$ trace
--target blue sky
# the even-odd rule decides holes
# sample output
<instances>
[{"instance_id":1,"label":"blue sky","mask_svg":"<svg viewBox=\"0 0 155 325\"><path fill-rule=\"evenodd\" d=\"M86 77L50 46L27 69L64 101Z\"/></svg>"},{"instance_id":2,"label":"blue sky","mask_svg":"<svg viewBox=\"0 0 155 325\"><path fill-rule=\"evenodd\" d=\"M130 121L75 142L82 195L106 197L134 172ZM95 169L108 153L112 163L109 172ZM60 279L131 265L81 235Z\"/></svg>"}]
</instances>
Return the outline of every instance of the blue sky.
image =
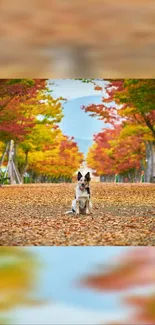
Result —
<instances>
[{"instance_id":1,"label":"blue sky","mask_svg":"<svg viewBox=\"0 0 155 325\"><path fill-rule=\"evenodd\" d=\"M104 122L95 118L90 117L88 113L85 113L85 111L81 109L82 104L83 105L87 105L86 106L92 103L96 104L100 104L101 102L101 97L99 96L90 96L86 97L79 97L81 98L71 100L64 104L64 117L60 125L64 133L74 137L76 138L80 138L86 140L92 140L92 138L93 134L98 132L104 125Z\"/></svg>"},{"instance_id":2,"label":"blue sky","mask_svg":"<svg viewBox=\"0 0 155 325\"><path fill-rule=\"evenodd\" d=\"M94 292L90 290L76 287L76 281L78 280L86 274L89 274L94 271L97 271L101 264L106 267L110 267L110 263L114 263L113 258L127 249L123 247L52 247L32 249L39 254L41 261L45 263L45 267L42 276L42 280L40 284L40 294L46 298L51 299L60 303L66 303L69 305L86 308L91 310L94 309L98 311L110 311L111 309L116 310L120 307L118 297L120 295Z\"/></svg>"},{"instance_id":3,"label":"blue sky","mask_svg":"<svg viewBox=\"0 0 155 325\"><path fill-rule=\"evenodd\" d=\"M70 136L74 136L79 146L80 150L86 154L90 145L92 144L93 138L93 134L98 132L105 126L104 122L97 119L91 117L81 109L81 105L97 104L101 103L102 96L105 96L105 91L94 91L94 85L90 83L82 83L81 81L69 79L51 79L49 83L55 83L49 86L53 90L52 95L55 99L61 96L67 99L67 102L63 104L64 113L64 117L60 125L61 130L62 129L63 133ZM104 81L98 81L97 84L104 86Z\"/></svg>"}]
</instances>

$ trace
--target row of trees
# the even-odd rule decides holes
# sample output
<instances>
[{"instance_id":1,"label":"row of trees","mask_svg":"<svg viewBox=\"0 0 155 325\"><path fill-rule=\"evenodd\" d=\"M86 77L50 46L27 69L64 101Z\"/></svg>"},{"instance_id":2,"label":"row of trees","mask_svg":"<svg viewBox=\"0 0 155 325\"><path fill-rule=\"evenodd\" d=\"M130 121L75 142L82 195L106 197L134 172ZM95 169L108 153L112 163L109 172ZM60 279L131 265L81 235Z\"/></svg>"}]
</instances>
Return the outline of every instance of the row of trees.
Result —
<instances>
[{"instance_id":1,"label":"row of trees","mask_svg":"<svg viewBox=\"0 0 155 325\"><path fill-rule=\"evenodd\" d=\"M83 160L83 155L79 151L78 147L74 139L63 134L59 127L59 123L63 117L62 101L66 99L60 97L56 99L53 98L48 88L48 84L47 80L39 79L32 80L24 79L0 79L0 152L2 158L8 143L12 140L14 141L14 161L22 180L26 172L28 172L32 179L32 181L52 181L56 182L60 180L71 180L74 173L78 168ZM7 157L2 164L6 166L7 162Z\"/></svg>"},{"instance_id":2,"label":"row of trees","mask_svg":"<svg viewBox=\"0 0 155 325\"><path fill-rule=\"evenodd\" d=\"M128 79L126 80L106 80L105 86L106 92L105 98L102 98L102 103L99 105L92 104L86 107L81 107L92 116L97 116L97 117L110 125L110 129L104 129L98 134L94 136L94 142L88 153L87 162L89 167L96 170L96 175L108 175L112 176L118 174L126 177L130 180L136 179L139 180L142 171L145 171L145 182L154 182L155 178L155 93L155 79ZM83 79L82 82L92 82L97 91L102 91L102 87L98 85L93 80Z\"/></svg>"},{"instance_id":3,"label":"row of trees","mask_svg":"<svg viewBox=\"0 0 155 325\"><path fill-rule=\"evenodd\" d=\"M14 141L14 158L15 164L19 171L22 179L27 170L33 181L52 181L56 182L65 180L70 181L74 173L79 167L83 160L83 156L73 138L63 135L58 125L63 117L62 103L63 98L54 99L49 91L47 80L39 79L0 79L0 152L2 157L8 143L12 140ZM97 175L103 176L114 179L114 175L118 174L131 180L135 179L139 181L141 172L145 170L145 181L149 182L153 182L155 177L155 112L154 108L155 92L155 80L149 79L130 79L126 80L108 80L105 84L107 96L102 99L102 104L98 105L93 104L82 108L92 116L96 116L100 119L109 124L110 128L104 129L98 134L94 136L94 141L93 145L90 149L87 158L87 163L90 168L95 169ZM97 84L97 80L87 79L82 79L81 82L93 82L96 91L102 91L102 87ZM6 158L3 165L7 164Z\"/></svg>"}]
</instances>

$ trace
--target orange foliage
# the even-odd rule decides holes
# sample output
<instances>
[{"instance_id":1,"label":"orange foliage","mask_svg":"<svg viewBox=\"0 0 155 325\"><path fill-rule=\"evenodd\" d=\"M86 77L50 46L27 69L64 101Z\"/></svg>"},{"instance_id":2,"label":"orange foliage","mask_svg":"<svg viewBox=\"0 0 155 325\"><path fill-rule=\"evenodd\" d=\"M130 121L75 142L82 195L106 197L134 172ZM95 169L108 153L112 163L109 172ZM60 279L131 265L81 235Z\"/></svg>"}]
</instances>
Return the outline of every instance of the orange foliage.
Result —
<instances>
[{"instance_id":1,"label":"orange foliage","mask_svg":"<svg viewBox=\"0 0 155 325\"><path fill-rule=\"evenodd\" d=\"M114 291L118 292L122 290L135 288L141 286L147 286L151 284L153 286L155 283L155 247L139 247L131 249L123 258L120 258L119 263L110 270L102 273L89 275L80 281L80 286L85 286L94 290L101 291ZM139 296L128 296L122 300L130 306L136 307L135 312L132 316L130 322L124 321L124 324L146 324L151 325L155 324L155 294L150 294L150 292L147 296L142 294Z\"/></svg>"}]
</instances>

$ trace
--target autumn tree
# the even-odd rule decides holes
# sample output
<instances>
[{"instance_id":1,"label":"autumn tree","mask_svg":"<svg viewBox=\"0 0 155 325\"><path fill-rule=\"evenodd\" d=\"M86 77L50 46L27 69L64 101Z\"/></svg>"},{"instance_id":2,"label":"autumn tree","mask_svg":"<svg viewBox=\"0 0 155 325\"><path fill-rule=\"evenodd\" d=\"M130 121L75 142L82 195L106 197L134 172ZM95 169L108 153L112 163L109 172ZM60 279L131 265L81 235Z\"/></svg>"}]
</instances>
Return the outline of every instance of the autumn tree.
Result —
<instances>
[{"instance_id":1,"label":"autumn tree","mask_svg":"<svg viewBox=\"0 0 155 325\"><path fill-rule=\"evenodd\" d=\"M153 181L155 174L155 112L154 108L155 86L155 79L129 79L125 80L110 80L105 86L107 93L107 97L103 99L101 104L97 105L92 104L86 107L82 108L92 116L97 116L105 122L113 125L117 123L121 123L125 129L126 135L132 131L136 134L141 135L146 147L146 159L147 163L146 174L146 181Z\"/></svg>"},{"instance_id":2,"label":"autumn tree","mask_svg":"<svg viewBox=\"0 0 155 325\"><path fill-rule=\"evenodd\" d=\"M94 142L92 146L89 150L87 157L87 163L89 167L95 169L97 175L105 175L106 179L108 174L113 180L113 175L118 174L123 177L128 177L132 182L135 177L140 177L140 172L144 165L145 161L145 148L142 140L140 136L136 135L131 135L124 139L122 136L123 127L118 125L113 128L109 129L105 129L96 135L94 137Z\"/></svg>"},{"instance_id":3,"label":"autumn tree","mask_svg":"<svg viewBox=\"0 0 155 325\"><path fill-rule=\"evenodd\" d=\"M146 157L147 161L146 180L149 181L153 181L153 177L155 176L155 111L154 107L155 95L155 79L130 79L123 82L123 87L119 86L118 89L116 87L116 94L110 90L108 94L114 98L115 96L115 100L118 104L122 104L122 107L119 113L124 119L125 116L129 120L129 124L135 125L135 129L139 132L139 127L141 128L143 125L143 137L146 148Z\"/></svg>"},{"instance_id":4,"label":"autumn tree","mask_svg":"<svg viewBox=\"0 0 155 325\"><path fill-rule=\"evenodd\" d=\"M83 160L83 154L79 152L79 149L74 139L64 135L62 133L58 128L55 134L54 141L45 142L42 150L35 150L30 153L29 158L29 164L28 171L33 174L39 176L43 181L47 180L56 182L62 180L72 179L72 177L81 164Z\"/></svg>"},{"instance_id":5,"label":"autumn tree","mask_svg":"<svg viewBox=\"0 0 155 325\"><path fill-rule=\"evenodd\" d=\"M1 80L0 85L1 106L0 107L0 136L2 141L5 142L9 141L13 138L15 145L15 150L14 155L15 163L19 165L22 178L28 166L28 156L30 151L37 150L42 150L43 145L48 141L49 145L53 141L57 131L57 125L61 120L63 116L61 102L63 99L62 97L55 99L52 97L45 80L36 80L14 79L12 80ZM19 162L18 156L18 152L21 148L25 158Z\"/></svg>"},{"instance_id":6,"label":"autumn tree","mask_svg":"<svg viewBox=\"0 0 155 325\"><path fill-rule=\"evenodd\" d=\"M109 266L109 270L104 270L104 266L98 273L89 275L80 280L78 284L82 287L86 287L92 290L103 292L121 292L124 290L129 290L142 287L146 287L150 285L154 286L155 282L155 275L154 271L155 267L155 251L154 247L139 247L133 248L123 256L120 256L119 260L114 259L114 265ZM132 296L128 292L127 297L123 298L123 302L129 306L135 307L135 311L128 320L122 322L122 325L128 324L151 325L155 324L155 293L149 293L148 291L148 295L141 294L140 296L136 294Z\"/></svg>"},{"instance_id":7,"label":"autumn tree","mask_svg":"<svg viewBox=\"0 0 155 325\"><path fill-rule=\"evenodd\" d=\"M35 122L34 114L32 114L32 108L38 94L41 90L46 88L46 83L44 79L42 80L38 79L34 80L30 79L1 79L0 84L0 140L4 143L6 148L8 147L8 143L13 140L15 144L15 157L16 155L16 147L20 141L22 141L28 133L30 133L33 126L34 126ZM0 166L1 166L3 159L3 153L1 157Z\"/></svg>"},{"instance_id":8,"label":"autumn tree","mask_svg":"<svg viewBox=\"0 0 155 325\"><path fill-rule=\"evenodd\" d=\"M35 151L37 152L42 151L47 148L44 144L49 145L54 143L59 132L58 124L61 120L63 116L62 110L61 99L54 99L49 95L39 94L39 101L40 99L39 105L32 107L33 111L35 120L34 119L35 124L31 130L31 132L26 135L24 141L20 142L18 146L18 153L20 152L24 153L22 155L18 155L16 159L22 178L28 167L29 163L29 154Z\"/></svg>"},{"instance_id":9,"label":"autumn tree","mask_svg":"<svg viewBox=\"0 0 155 325\"><path fill-rule=\"evenodd\" d=\"M24 141L23 141L18 145L18 149L16 153L16 161L20 174L22 178L29 167L29 157L32 157L36 152L36 156L38 155L39 157L39 153L44 151L46 147L45 146L49 145L54 143L58 132L60 131L58 130L49 125L37 123L36 124L32 129L31 133L26 136Z\"/></svg>"},{"instance_id":10,"label":"autumn tree","mask_svg":"<svg viewBox=\"0 0 155 325\"><path fill-rule=\"evenodd\" d=\"M0 84L0 139L4 141L12 140L20 140L24 138L25 134L29 133L31 129L34 124L34 119L32 114L31 116L31 109L34 102L38 93L41 89L45 89L45 80L41 79L30 80L28 79L1 79Z\"/></svg>"}]
</instances>

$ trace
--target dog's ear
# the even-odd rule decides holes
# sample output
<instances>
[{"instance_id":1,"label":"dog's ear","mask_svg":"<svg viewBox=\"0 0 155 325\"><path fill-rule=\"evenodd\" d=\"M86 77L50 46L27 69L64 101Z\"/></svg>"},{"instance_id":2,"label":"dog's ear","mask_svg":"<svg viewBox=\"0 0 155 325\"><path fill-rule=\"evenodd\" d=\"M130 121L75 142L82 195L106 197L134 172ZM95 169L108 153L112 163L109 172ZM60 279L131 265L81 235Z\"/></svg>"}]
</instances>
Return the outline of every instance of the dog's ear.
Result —
<instances>
[{"instance_id":1,"label":"dog's ear","mask_svg":"<svg viewBox=\"0 0 155 325\"><path fill-rule=\"evenodd\" d=\"M90 172L87 172L86 176L85 174L85 178L89 183L90 179L91 181Z\"/></svg>"},{"instance_id":2,"label":"dog's ear","mask_svg":"<svg viewBox=\"0 0 155 325\"><path fill-rule=\"evenodd\" d=\"M78 182L82 177L82 176L81 172L78 172L77 178Z\"/></svg>"}]
</instances>

